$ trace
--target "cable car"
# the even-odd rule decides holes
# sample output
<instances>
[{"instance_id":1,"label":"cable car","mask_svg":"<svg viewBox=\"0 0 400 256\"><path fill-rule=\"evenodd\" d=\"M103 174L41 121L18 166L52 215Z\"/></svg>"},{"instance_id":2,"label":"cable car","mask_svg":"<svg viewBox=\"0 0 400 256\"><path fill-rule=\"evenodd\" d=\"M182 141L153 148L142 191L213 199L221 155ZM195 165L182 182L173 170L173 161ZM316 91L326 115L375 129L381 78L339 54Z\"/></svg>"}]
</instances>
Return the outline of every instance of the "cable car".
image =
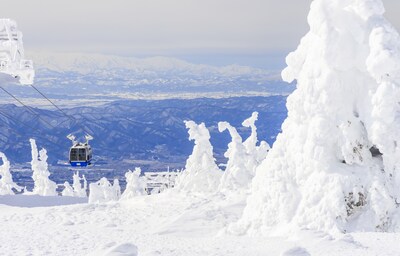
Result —
<instances>
[{"instance_id":1,"label":"cable car","mask_svg":"<svg viewBox=\"0 0 400 256\"><path fill-rule=\"evenodd\" d=\"M92 160L92 149L90 145L89 146L89 141L93 139L93 137L89 135L85 135L86 142L85 143L77 142L75 139L77 138L73 135L71 134L67 136L72 142L72 146L69 151L69 162L71 166L76 167L85 167L92 164L91 162Z\"/></svg>"}]
</instances>

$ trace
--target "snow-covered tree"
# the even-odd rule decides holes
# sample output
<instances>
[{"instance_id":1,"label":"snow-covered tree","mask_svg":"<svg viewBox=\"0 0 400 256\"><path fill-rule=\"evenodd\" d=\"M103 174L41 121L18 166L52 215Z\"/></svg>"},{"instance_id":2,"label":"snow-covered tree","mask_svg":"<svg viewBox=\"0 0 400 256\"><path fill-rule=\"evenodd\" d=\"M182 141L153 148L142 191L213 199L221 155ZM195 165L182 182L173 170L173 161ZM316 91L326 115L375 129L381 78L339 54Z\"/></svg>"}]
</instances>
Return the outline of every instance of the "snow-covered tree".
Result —
<instances>
[{"instance_id":1,"label":"snow-covered tree","mask_svg":"<svg viewBox=\"0 0 400 256\"><path fill-rule=\"evenodd\" d=\"M79 172L75 172L73 176L73 186L74 196L79 197L87 197L87 183L86 179L84 175L82 175L82 179L79 175ZM83 181L83 185L82 183Z\"/></svg>"},{"instance_id":2,"label":"snow-covered tree","mask_svg":"<svg viewBox=\"0 0 400 256\"><path fill-rule=\"evenodd\" d=\"M10 170L10 163L5 154L1 152L0 153L0 157L3 163L0 167L0 177L1 175L0 182L0 195L11 195L15 194L13 190L14 188L16 191L20 191L23 189L15 183L13 181L12 176Z\"/></svg>"},{"instance_id":3,"label":"snow-covered tree","mask_svg":"<svg viewBox=\"0 0 400 256\"><path fill-rule=\"evenodd\" d=\"M248 156L245 145L243 144L241 136L238 133L236 129L226 122L219 122L218 127L220 132L228 130L232 138L232 142L228 143L228 149L224 155L228 160L226 168L221 179L219 187L219 191L223 192L230 191L236 191L247 188L250 182L253 177L252 170L247 169L246 163Z\"/></svg>"},{"instance_id":4,"label":"snow-covered tree","mask_svg":"<svg viewBox=\"0 0 400 256\"><path fill-rule=\"evenodd\" d=\"M32 159L31 163L32 171L33 171L32 178L34 182L33 194L45 196L53 196L58 195L56 191L57 187L56 183L49 179L50 173L48 167L47 158L48 158L46 149L40 149L39 153L36 145L36 141L34 139L30 139Z\"/></svg>"},{"instance_id":5,"label":"snow-covered tree","mask_svg":"<svg viewBox=\"0 0 400 256\"><path fill-rule=\"evenodd\" d=\"M73 197L74 195L74 190L71 186L68 181L65 181L64 184L64 188L62 192L61 191L62 196L69 196Z\"/></svg>"},{"instance_id":6,"label":"snow-covered tree","mask_svg":"<svg viewBox=\"0 0 400 256\"><path fill-rule=\"evenodd\" d=\"M287 99L288 117L282 125L282 131L266 159L257 170L252 186L252 192L241 220L235 225L231 225L231 231L239 233L260 233L282 228L309 228L335 232L342 232L356 230L395 230L400 228L398 219L393 217L397 210L397 204L400 200L400 63L400 36L383 16L384 8L381 0L313 0L308 18L310 30L302 40L296 51L289 54L286 60L288 66L282 73L283 79L288 82L297 81L297 88Z\"/></svg>"},{"instance_id":7,"label":"snow-covered tree","mask_svg":"<svg viewBox=\"0 0 400 256\"><path fill-rule=\"evenodd\" d=\"M128 199L138 196L145 195L147 194L145 190L146 184L144 180L140 177L141 172L141 168L135 168L135 171L129 171L125 173L126 181L126 188L124 192L122 194L121 199L125 200Z\"/></svg>"},{"instance_id":8,"label":"snow-covered tree","mask_svg":"<svg viewBox=\"0 0 400 256\"><path fill-rule=\"evenodd\" d=\"M192 121L185 121L186 128L188 128L189 140L194 140L195 145L192 153L187 160L184 170L177 179L175 187L179 190L182 190L187 192L202 193L209 193L216 192L218 187L222 172L218 167L213 156L213 148L210 142L210 134L204 123L199 124L199 125Z\"/></svg>"},{"instance_id":9,"label":"snow-covered tree","mask_svg":"<svg viewBox=\"0 0 400 256\"><path fill-rule=\"evenodd\" d=\"M243 142L241 137L238 133L236 129L226 122L219 122L218 127L220 132L228 130L233 140L228 145L228 150L224 155L228 160L226 168L221 180L219 191L228 193L229 192L246 192L250 185L251 181L255 174L255 170L260 163L262 158L264 160L270 148L268 144L264 141L260 142L260 146L257 146L258 141L255 122L258 118L258 113L254 112L251 117L245 120L242 124L245 127L251 127L251 135Z\"/></svg>"},{"instance_id":10,"label":"snow-covered tree","mask_svg":"<svg viewBox=\"0 0 400 256\"><path fill-rule=\"evenodd\" d=\"M267 155L270 148L269 144L265 141L261 141L259 146L257 146L258 142L257 129L255 123L258 119L258 112L253 112L251 117L243 121L242 125L245 127L251 128L251 133L249 137L243 143L246 149L247 154L251 156L248 163L247 162L248 168L252 170L253 174L255 174L255 168L264 160Z\"/></svg>"},{"instance_id":11,"label":"snow-covered tree","mask_svg":"<svg viewBox=\"0 0 400 256\"><path fill-rule=\"evenodd\" d=\"M99 181L94 183L90 183L89 188L89 195L88 202L91 203L99 203L111 201L116 201L119 199L120 195L120 188L119 183L117 179L115 179L113 185L104 177L99 180Z\"/></svg>"}]
</instances>

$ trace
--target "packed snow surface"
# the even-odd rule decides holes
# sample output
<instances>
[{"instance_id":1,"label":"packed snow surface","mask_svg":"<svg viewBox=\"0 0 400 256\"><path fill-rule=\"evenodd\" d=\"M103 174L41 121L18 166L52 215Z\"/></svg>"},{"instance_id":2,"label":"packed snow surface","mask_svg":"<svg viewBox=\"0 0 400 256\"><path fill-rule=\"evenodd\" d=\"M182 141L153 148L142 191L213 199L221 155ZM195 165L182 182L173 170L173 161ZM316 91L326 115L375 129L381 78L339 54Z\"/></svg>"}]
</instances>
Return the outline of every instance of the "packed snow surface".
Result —
<instances>
[{"instance_id":1,"label":"packed snow surface","mask_svg":"<svg viewBox=\"0 0 400 256\"><path fill-rule=\"evenodd\" d=\"M202 256L207 255L227 256L231 255L272 256L289 255L293 256L304 255L350 256L359 255L390 255L397 256L400 249L400 234L390 233L352 233L333 237L326 233L314 231L299 231L287 237L264 237L234 236L221 232L227 224L238 219L245 204L245 198L228 199L221 195L202 197L182 194L171 191L165 193L148 196L139 196L126 200L97 204L88 204L79 197L48 197L17 195L15 200L7 196L0 196L0 250L2 255L129 255L150 256L161 255L165 256L180 255ZM19 201L19 206L11 206L14 201ZM43 202L53 202L45 206ZM30 207L22 207L23 203Z\"/></svg>"}]
</instances>

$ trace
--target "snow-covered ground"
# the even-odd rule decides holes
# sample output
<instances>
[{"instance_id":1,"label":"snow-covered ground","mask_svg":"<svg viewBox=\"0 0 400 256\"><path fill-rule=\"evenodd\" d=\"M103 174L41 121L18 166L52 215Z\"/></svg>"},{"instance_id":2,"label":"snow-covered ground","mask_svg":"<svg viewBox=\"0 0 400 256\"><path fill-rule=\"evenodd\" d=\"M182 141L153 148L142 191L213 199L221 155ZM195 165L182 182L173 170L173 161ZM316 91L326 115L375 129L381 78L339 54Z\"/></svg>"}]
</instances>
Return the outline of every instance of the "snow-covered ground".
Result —
<instances>
[{"instance_id":1,"label":"snow-covered ground","mask_svg":"<svg viewBox=\"0 0 400 256\"><path fill-rule=\"evenodd\" d=\"M318 231L304 230L293 233L288 237L267 237L233 236L223 232L229 223L239 218L245 204L244 197L233 199L218 194L210 197L189 196L175 191L170 191L161 194L138 197L123 201L98 204L87 204L84 199L65 197L15 196L0 196L0 255L134 255L134 247L138 248L138 255L250 255L339 255L400 255L400 233L353 233L340 235L336 237Z\"/></svg>"}]
</instances>

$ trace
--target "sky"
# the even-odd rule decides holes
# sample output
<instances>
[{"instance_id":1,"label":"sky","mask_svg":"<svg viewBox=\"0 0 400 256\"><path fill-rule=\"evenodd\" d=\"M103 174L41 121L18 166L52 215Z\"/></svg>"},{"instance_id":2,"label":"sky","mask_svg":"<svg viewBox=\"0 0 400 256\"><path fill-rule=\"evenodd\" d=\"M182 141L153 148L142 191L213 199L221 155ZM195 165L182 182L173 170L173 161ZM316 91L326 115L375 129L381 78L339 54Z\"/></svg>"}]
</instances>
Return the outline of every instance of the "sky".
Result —
<instances>
[{"instance_id":1,"label":"sky","mask_svg":"<svg viewBox=\"0 0 400 256\"><path fill-rule=\"evenodd\" d=\"M301 38L308 30L306 19L311 0L113 0L33 0L8 0L1 2L0 17L13 19L17 21L19 28L24 33L24 43L26 50L56 51L65 52L91 52L127 56L143 57L161 55L181 58L192 62L216 65L239 64L267 68L282 68L285 55L296 48ZM386 17L400 30L400 0L383 0L387 11Z\"/></svg>"}]
</instances>

